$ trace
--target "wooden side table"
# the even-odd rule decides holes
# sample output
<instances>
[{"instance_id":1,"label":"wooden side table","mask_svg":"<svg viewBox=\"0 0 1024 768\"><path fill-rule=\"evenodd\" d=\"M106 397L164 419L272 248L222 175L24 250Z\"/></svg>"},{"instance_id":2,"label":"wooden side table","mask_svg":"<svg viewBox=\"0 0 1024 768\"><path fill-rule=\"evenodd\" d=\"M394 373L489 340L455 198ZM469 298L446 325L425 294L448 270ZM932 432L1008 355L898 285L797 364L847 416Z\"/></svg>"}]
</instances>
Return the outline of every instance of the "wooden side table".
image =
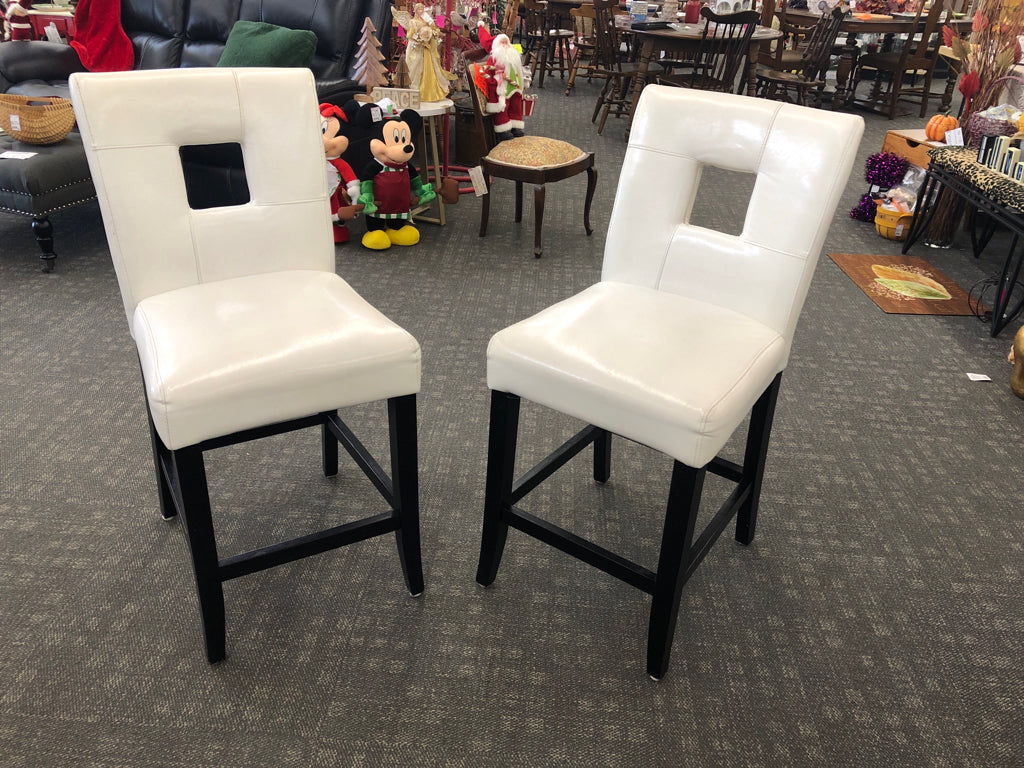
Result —
<instances>
[{"instance_id":1,"label":"wooden side table","mask_svg":"<svg viewBox=\"0 0 1024 768\"><path fill-rule=\"evenodd\" d=\"M434 200L427 204L415 208L412 212L415 221L419 221L437 224L442 226L446 224L445 206L440 196L440 184L447 167L447 142L448 114L454 110L454 103L450 98L434 102L422 102L417 110L423 119L423 134L419 143L419 152L421 165L419 169L423 182L431 181L437 194ZM436 204L436 215L429 214ZM444 158L440 148L443 144L445 148Z\"/></svg>"},{"instance_id":2,"label":"wooden side table","mask_svg":"<svg viewBox=\"0 0 1024 768\"><path fill-rule=\"evenodd\" d=\"M72 9L54 5L36 5L28 11L29 20L32 26L35 37L39 40L46 40L45 28L52 23L64 39L70 42L74 38L76 31L74 16Z\"/></svg>"}]
</instances>

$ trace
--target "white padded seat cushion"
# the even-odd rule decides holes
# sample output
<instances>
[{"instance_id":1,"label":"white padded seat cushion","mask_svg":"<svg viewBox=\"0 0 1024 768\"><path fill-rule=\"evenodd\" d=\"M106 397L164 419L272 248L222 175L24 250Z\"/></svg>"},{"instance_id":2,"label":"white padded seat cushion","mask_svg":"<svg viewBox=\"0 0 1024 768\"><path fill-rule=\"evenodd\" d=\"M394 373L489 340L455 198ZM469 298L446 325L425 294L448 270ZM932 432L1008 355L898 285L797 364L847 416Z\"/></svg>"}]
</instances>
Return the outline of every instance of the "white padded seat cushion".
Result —
<instances>
[{"instance_id":1,"label":"white padded seat cushion","mask_svg":"<svg viewBox=\"0 0 1024 768\"><path fill-rule=\"evenodd\" d=\"M264 273L185 287L145 298L136 307L132 321L154 426L167 447L173 450L242 430L365 402L416 393L420 385L420 350L417 340L366 302L338 274L310 269Z\"/></svg>"},{"instance_id":2,"label":"white padded seat cushion","mask_svg":"<svg viewBox=\"0 0 1024 768\"><path fill-rule=\"evenodd\" d=\"M660 290L605 280L492 336L488 349L487 380L489 388L511 393L570 415L663 452L692 467L702 467L717 455L774 377L785 367L787 346L784 338L766 325L734 311Z\"/></svg>"}]
</instances>

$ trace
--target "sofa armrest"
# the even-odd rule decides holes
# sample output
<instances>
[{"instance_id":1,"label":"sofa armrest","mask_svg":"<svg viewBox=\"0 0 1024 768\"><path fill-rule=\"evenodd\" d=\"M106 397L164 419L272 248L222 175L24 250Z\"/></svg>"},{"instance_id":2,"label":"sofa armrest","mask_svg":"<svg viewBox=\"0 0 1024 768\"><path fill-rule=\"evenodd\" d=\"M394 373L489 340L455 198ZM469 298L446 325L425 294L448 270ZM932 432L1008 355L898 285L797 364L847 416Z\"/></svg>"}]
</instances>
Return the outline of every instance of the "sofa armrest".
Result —
<instances>
[{"instance_id":1,"label":"sofa armrest","mask_svg":"<svg viewBox=\"0 0 1024 768\"><path fill-rule=\"evenodd\" d=\"M86 71L76 51L69 45L44 41L11 41L0 45L0 85L5 90L27 80L58 81L67 81L70 75L75 72Z\"/></svg>"}]
</instances>

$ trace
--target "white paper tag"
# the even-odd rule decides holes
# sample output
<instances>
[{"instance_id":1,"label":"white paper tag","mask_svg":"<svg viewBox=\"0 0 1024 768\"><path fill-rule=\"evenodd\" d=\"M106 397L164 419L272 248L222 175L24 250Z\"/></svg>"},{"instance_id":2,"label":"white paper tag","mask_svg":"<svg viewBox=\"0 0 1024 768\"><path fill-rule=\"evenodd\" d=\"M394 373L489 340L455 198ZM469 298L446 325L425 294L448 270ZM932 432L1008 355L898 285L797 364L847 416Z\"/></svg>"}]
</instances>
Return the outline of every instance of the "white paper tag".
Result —
<instances>
[{"instance_id":1,"label":"white paper tag","mask_svg":"<svg viewBox=\"0 0 1024 768\"><path fill-rule=\"evenodd\" d=\"M382 118L382 114L380 106L375 106L371 108L371 118L373 122L380 122Z\"/></svg>"},{"instance_id":2,"label":"white paper tag","mask_svg":"<svg viewBox=\"0 0 1024 768\"><path fill-rule=\"evenodd\" d=\"M478 197L488 193L487 186L481 166L480 165L468 169L468 171L470 178L473 183L474 193Z\"/></svg>"},{"instance_id":3,"label":"white paper tag","mask_svg":"<svg viewBox=\"0 0 1024 768\"><path fill-rule=\"evenodd\" d=\"M16 114L11 114L10 117L11 129L15 131L21 131L20 116Z\"/></svg>"},{"instance_id":4,"label":"white paper tag","mask_svg":"<svg viewBox=\"0 0 1024 768\"><path fill-rule=\"evenodd\" d=\"M34 156L39 153L34 152L9 150L2 153L0 153L0 159L27 159Z\"/></svg>"},{"instance_id":5,"label":"white paper tag","mask_svg":"<svg viewBox=\"0 0 1024 768\"><path fill-rule=\"evenodd\" d=\"M968 378L972 381L991 381L991 378L987 375L975 373L967 373Z\"/></svg>"},{"instance_id":6,"label":"white paper tag","mask_svg":"<svg viewBox=\"0 0 1024 768\"><path fill-rule=\"evenodd\" d=\"M44 28L45 37L48 41L56 43L63 43L65 42L61 36L54 23L51 23Z\"/></svg>"},{"instance_id":7,"label":"white paper tag","mask_svg":"<svg viewBox=\"0 0 1024 768\"><path fill-rule=\"evenodd\" d=\"M958 127L958 128L945 132L945 141L948 146L964 146L963 134L962 129Z\"/></svg>"}]
</instances>

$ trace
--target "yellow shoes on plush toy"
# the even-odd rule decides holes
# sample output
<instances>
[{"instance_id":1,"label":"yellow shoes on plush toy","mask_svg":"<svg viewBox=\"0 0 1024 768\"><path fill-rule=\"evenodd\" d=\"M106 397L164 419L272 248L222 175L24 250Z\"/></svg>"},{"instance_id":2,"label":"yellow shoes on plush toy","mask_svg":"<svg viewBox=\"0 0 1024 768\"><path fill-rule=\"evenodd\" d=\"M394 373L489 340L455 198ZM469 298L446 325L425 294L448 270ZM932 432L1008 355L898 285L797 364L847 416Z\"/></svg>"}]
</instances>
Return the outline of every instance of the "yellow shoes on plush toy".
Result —
<instances>
[{"instance_id":1,"label":"yellow shoes on plush toy","mask_svg":"<svg viewBox=\"0 0 1024 768\"><path fill-rule=\"evenodd\" d=\"M417 244L420 239L419 231L411 225L408 224L397 230L387 228L386 232L389 239L392 244L403 246L409 246Z\"/></svg>"},{"instance_id":2,"label":"yellow shoes on plush toy","mask_svg":"<svg viewBox=\"0 0 1024 768\"><path fill-rule=\"evenodd\" d=\"M375 250L383 250L391 247L391 242L385 231L381 230L373 230L365 233L361 241L363 246Z\"/></svg>"},{"instance_id":3,"label":"yellow shoes on plush toy","mask_svg":"<svg viewBox=\"0 0 1024 768\"><path fill-rule=\"evenodd\" d=\"M409 246L417 244L420 239L419 231L411 225L407 224L397 230L393 229L368 231L363 237L361 242L364 247L375 250L386 250L392 245Z\"/></svg>"}]
</instances>

